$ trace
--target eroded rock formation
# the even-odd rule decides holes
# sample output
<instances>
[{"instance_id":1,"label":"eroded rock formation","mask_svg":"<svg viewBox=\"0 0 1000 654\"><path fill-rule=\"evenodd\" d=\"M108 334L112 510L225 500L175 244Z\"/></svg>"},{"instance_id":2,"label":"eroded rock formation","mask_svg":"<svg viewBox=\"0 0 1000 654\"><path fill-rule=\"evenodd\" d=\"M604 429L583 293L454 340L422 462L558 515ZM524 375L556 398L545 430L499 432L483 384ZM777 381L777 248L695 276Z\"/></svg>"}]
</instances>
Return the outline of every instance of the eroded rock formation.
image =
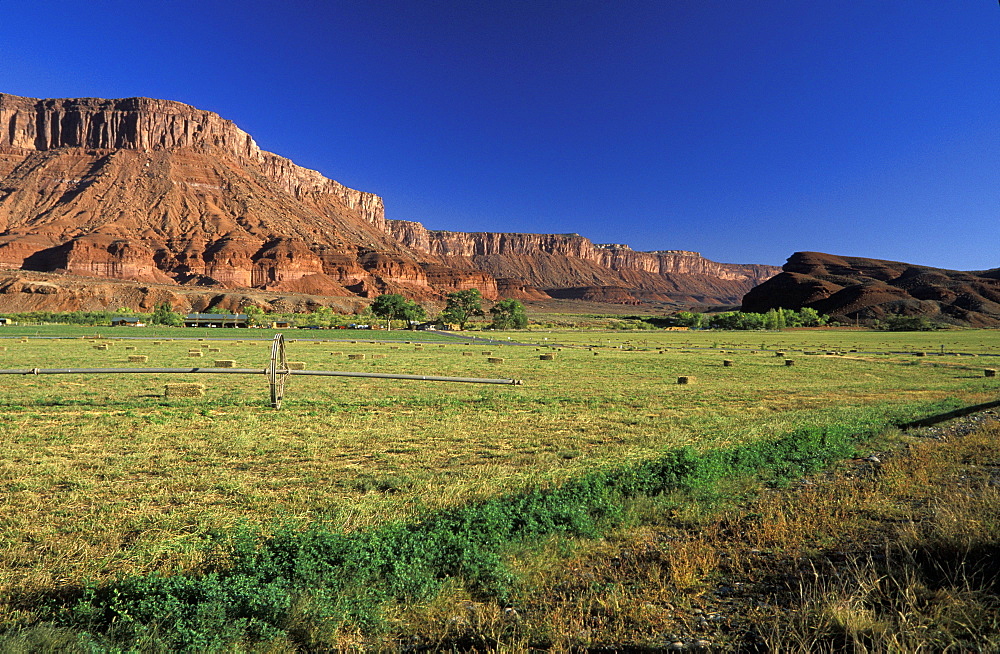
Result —
<instances>
[{"instance_id":1,"label":"eroded rock formation","mask_svg":"<svg viewBox=\"0 0 1000 654\"><path fill-rule=\"evenodd\" d=\"M718 264L689 251L637 252L625 246L600 246L578 235L430 232L417 222L387 220L380 196L351 189L258 147L251 136L220 116L176 102L143 98L108 100L95 98L43 100L0 94L0 269L38 271L157 284L243 289L252 288L335 297L368 297L394 291L425 301L451 291L478 287L486 298L582 297L631 302L655 300L716 303L735 302L750 288L779 270L773 267Z\"/></svg>"},{"instance_id":2,"label":"eroded rock formation","mask_svg":"<svg viewBox=\"0 0 1000 654\"><path fill-rule=\"evenodd\" d=\"M920 316L944 322L981 327L1000 325L1000 269L974 272L953 271L897 262L854 257L846 257L814 252L796 252L789 258L781 273L751 290L743 299L742 307L744 311L762 312L779 307L793 309L810 307L844 321L883 319L889 315Z\"/></svg>"},{"instance_id":3,"label":"eroded rock formation","mask_svg":"<svg viewBox=\"0 0 1000 654\"><path fill-rule=\"evenodd\" d=\"M508 280L506 288L517 286L526 294L542 292L552 297L585 299L637 305L642 300L717 303L736 303L749 289L780 271L777 267L753 264L723 264L706 259L696 252L674 250L642 252L620 244L596 244L577 234L474 233L428 230L415 221L388 220L388 231L409 248L453 265L479 269L499 279Z\"/></svg>"}]
</instances>

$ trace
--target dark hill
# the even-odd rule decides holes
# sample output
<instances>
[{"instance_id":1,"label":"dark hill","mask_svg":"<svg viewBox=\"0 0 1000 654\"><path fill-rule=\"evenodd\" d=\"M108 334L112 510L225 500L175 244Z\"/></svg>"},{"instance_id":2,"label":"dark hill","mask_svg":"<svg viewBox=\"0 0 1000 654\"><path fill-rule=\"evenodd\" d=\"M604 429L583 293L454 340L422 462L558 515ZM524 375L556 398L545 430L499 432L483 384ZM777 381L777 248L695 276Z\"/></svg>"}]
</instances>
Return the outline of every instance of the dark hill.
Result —
<instances>
[{"instance_id":1,"label":"dark hill","mask_svg":"<svg viewBox=\"0 0 1000 654\"><path fill-rule=\"evenodd\" d=\"M754 288L743 297L742 310L752 312L765 312L772 308L798 309L808 307L842 320L871 320L893 315L922 316L934 321L978 327L1000 326L1000 269L967 272L942 269L897 262L855 257L846 257L814 252L796 252L789 258L781 273Z\"/></svg>"}]
</instances>

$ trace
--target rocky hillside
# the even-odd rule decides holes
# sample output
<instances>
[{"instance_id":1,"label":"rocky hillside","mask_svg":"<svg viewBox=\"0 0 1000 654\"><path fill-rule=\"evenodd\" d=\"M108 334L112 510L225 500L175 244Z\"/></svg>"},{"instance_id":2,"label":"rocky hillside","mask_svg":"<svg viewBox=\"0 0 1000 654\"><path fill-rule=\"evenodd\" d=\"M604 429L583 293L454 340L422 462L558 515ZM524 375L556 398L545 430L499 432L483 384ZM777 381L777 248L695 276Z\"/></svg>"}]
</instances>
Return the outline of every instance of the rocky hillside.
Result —
<instances>
[{"instance_id":1,"label":"rocky hillside","mask_svg":"<svg viewBox=\"0 0 1000 654\"><path fill-rule=\"evenodd\" d=\"M844 321L880 319L890 315L923 316L936 321L981 327L1000 326L1000 269L974 272L953 271L897 262L854 257L845 257L813 252L797 252L790 257L780 273L753 289L743 298L743 311L763 312L778 307L795 309L810 307Z\"/></svg>"},{"instance_id":2,"label":"rocky hillside","mask_svg":"<svg viewBox=\"0 0 1000 654\"><path fill-rule=\"evenodd\" d=\"M389 220L388 231L409 248L450 266L481 270L496 278L505 296L535 299L546 297L600 300L636 305L642 301L672 301L690 303L736 304L747 290L777 273L779 269L773 266L749 264L722 264L706 259L696 252L678 250L641 252L619 244L596 244L577 234L472 233L428 230L418 222Z\"/></svg>"},{"instance_id":3,"label":"rocky hillside","mask_svg":"<svg viewBox=\"0 0 1000 654\"><path fill-rule=\"evenodd\" d=\"M578 235L493 234L426 231L419 223L386 219L382 200L378 195L353 190L258 147L248 134L220 116L176 102L143 98L108 100L94 98L43 100L0 94L0 269L126 280L151 284L258 290L349 298L394 291L419 299L434 299L454 290L477 288L489 299L571 297L630 303L653 301L734 303L753 286L779 270L769 266L733 266L715 263L689 252L636 252L625 246L599 246Z\"/></svg>"}]
</instances>

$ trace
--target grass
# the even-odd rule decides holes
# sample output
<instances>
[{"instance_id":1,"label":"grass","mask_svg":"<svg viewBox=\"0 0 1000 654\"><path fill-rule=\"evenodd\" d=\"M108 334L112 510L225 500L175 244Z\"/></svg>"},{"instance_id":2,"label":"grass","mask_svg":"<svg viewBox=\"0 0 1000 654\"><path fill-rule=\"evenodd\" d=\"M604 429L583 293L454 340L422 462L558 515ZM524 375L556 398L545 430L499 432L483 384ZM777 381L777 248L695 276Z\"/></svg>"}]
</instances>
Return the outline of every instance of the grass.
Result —
<instances>
[{"instance_id":1,"label":"grass","mask_svg":"<svg viewBox=\"0 0 1000 654\"><path fill-rule=\"evenodd\" d=\"M0 598L46 593L119 579L122 575L198 571L211 564L205 546L214 534L320 525L334 533L365 533L391 522L535 489L550 489L609 466L639 465L672 448L723 449L767 441L800 428L902 422L943 410L996 399L997 380L982 377L983 361L1000 346L998 331L971 331L908 335L856 332L795 332L759 335L664 332L634 334L536 333L508 334L514 338L539 340L534 346L489 345L506 362L487 364L483 345L444 341L426 345L297 339L288 345L289 360L306 361L307 368L525 379L525 387L494 387L360 379L290 378L282 411L269 409L265 377L210 376L5 376L0 399L5 438L0 446L0 488L6 489L0 526ZM207 364L187 358L187 349L210 345L221 350L205 356L235 360L238 367L265 367L270 343L207 340L116 341L104 352L84 338L4 340L0 368L128 366L126 354L147 354L149 367L184 367ZM688 548L672 548L668 556L691 559L669 569L693 571L670 578L671 588L694 588L716 562L711 556L698 563L702 545L693 537ZM9 625L28 625L37 616L30 604L0 602L0 619ZM202 398L163 398L164 383L196 380L208 389ZM506 625L502 605L488 615L476 613L475 624ZM538 360L556 340L564 346L553 362ZM770 351L784 347L797 364L788 368ZM348 361L348 353L383 353L386 359ZM776 517L762 520L778 533L792 532ZM948 353L917 357L906 352L934 352L934 336ZM807 355L796 351L845 350L845 356ZM676 386L680 373L698 377L695 386ZM193 330L166 330L175 338Z\"/></svg>"}]
</instances>

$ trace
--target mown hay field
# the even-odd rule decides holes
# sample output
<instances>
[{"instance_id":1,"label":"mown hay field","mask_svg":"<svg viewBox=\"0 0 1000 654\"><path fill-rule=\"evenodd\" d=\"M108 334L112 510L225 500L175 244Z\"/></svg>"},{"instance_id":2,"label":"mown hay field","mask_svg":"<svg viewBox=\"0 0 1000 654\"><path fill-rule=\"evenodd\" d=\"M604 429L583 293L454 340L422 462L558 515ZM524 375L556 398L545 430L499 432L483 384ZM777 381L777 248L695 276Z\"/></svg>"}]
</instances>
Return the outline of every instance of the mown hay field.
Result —
<instances>
[{"instance_id":1,"label":"mown hay field","mask_svg":"<svg viewBox=\"0 0 1000 654\"><path fill-rule=\"evenodd\" d=\"M0 598L47 591L125 575L198 569L207 535L240 527L322 523L332 530L357 531L429 509L555 484L597 468L650 459L670 447L714 448L777 438L799 427L891 420L899 423L960 406L996 401L1000 380L984 376L984 369L1000 367L1000 331L964 331L912 334L812 331L757 334L673 332L552 332L491 333L492 343L398 334L393 342L348 334L289 334L288 360L304 362L306 369L522 379L522 387L349 378L290 377L282 410L271 409L265 375L0 375L0 489ZM265 369L270 353L269 331L183 338L193 332L177 329L161 340L125 338L107 330L99 337L0 339L0 368L135 367L128 356L147 355L146 367L211 367L214 359L233 361L236 367ZM204 396L165 397L166 383L203 383ZM0 606L0 620L18 620L18 607ZM693 384L677 384L679 376L693 377ZM204 358L189 358L192 349L205 352ZM349 354L384 355L351 360Z\"/></svg>"}]
</instances>

